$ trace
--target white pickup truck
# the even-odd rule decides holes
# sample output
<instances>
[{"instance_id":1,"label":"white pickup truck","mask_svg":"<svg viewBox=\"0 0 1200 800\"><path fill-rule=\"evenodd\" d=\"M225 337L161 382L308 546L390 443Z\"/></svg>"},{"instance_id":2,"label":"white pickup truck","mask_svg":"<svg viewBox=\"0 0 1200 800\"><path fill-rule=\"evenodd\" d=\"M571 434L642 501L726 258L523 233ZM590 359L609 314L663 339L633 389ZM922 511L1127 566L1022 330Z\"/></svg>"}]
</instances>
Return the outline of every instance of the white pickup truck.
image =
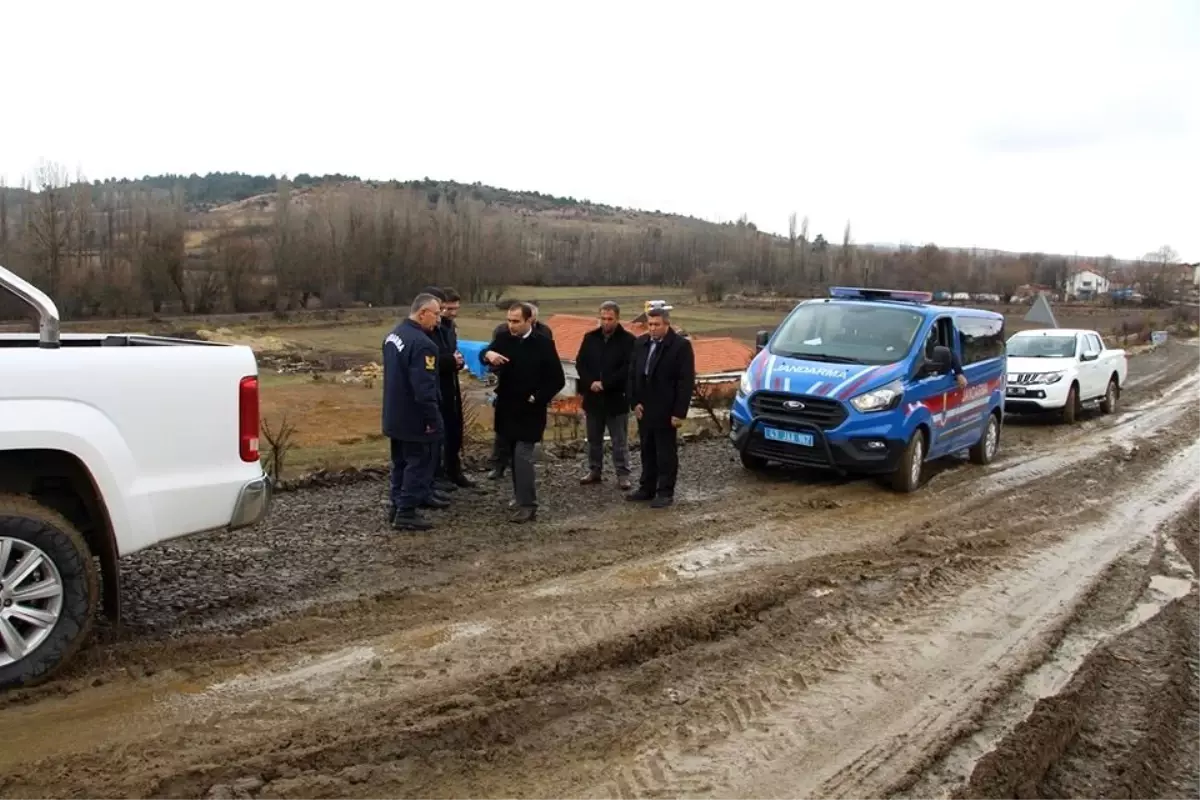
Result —
<instances>
[{"instance_id":1,"label":"white pickup truck","mask_svg":"<svg viewBox=\"0 0 1200 800\"><path fill-rule=\"evenodd\" d=\"M1074 423L1080 410L1086 405L1097 403L1102 413L1110 414L1115 411L1127 374L1127 358L1124 350L1105 348L1102 337L1094 330L1054 328L1020 331L1007 340L1007 384L1004 408L1006 414L1061 412L1064 422Z\"/></svg>"},{"instance_id":2,"label":"white pickup truck","mask_svg":"<svg viewBox=\"0 0 1200 800\"><path fill-rule=\"evenodd\" d=\"M57 306L42 291L0 266L0 287L32 307L39 317L39 334L0 334L0 689L38 684L67 662L86 641L98 609L120 624L120 557L162 541L201 531L249 526L264 518L272 501L272 485L260 466L258 371L255 356L248 347L132 334L60 334Z\"/></svg>"}]
</instances>

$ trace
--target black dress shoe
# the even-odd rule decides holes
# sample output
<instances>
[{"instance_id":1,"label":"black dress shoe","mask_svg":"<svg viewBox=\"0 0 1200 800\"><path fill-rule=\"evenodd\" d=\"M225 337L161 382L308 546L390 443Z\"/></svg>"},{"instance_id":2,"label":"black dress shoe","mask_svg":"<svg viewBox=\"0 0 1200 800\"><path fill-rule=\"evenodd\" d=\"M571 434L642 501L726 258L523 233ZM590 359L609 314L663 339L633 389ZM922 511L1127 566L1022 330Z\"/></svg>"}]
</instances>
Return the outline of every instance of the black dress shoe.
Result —
<instances>
[{"instance_id":1,"label":"black dress shoe","mask_svg":"<svg viewBox=\"0 0 1200 800\"><path fill-rule=\"evenodd\" d=\"M414 509L404 509L397 511L392 520L392 528L398 530L421 531L433 529L433 524L422 516Z\"/></svg>"},{"instance_id":2,"label":"black dress shoe","mask_svg":"<svg viewBox=\"0 0 1200 800\"><path fill-rule=\"evenodd\" d=\"M434 485L435 489L444 493L449 493L457 491L458 487L452 480L445 478L439 478L434 481Z\"/></svg>"},{"instance_id":3,"label":"black dress shoe","mask_svg":"<svg viewBox=\"0 0 1200 800\"><path fill-rule=\"evenodd\" d=\"M673 496L659 495L652 500L650 504L651 508L659 509L671 506L674 502Z\"/></svg>"},{"instance_id":4,"label":"black dress shoe","mask_svg":"<svg viewBox=\"0 0 1200 800\"><path fill-rule=\"evenodd\" d=\"M435 494L430 496L426 501L420 504L420 507L430 509L444 509L450 507L451 503L446 499L439 497Z\"/></svg>"},{"instance_id":5,"label":"black dress shoe","mask_svg":"<svg viewBox=\"0 0 1200 800\"><path fill-rule=\"evenodd\" d=\"M640 488L624 496L626 501L635 502L642 502L651 500L655 497L653 493Z\"/></svg>"},{"instance_id":6,"label":"black dress shoe","mask_svg":"<svg viewBox=\"0 0 1200 800\"><path fill-rule=\"evenodd\" d=\"M520 524L536 521L537 511L536 507L529 507L518 507L509 518L509 523Z\"/></svg>"},{"instance_id":7,"label":"black dress shoe","mask_svg":"<svg viewBox=\"0 0 1200 800\"><path fill-rule=\"evenodd\" d=\"M459 474L449 479L458 487L468 489L473 488L477 486L476 482L468 478L464 474Z\"/></svg>"}]
</instances>

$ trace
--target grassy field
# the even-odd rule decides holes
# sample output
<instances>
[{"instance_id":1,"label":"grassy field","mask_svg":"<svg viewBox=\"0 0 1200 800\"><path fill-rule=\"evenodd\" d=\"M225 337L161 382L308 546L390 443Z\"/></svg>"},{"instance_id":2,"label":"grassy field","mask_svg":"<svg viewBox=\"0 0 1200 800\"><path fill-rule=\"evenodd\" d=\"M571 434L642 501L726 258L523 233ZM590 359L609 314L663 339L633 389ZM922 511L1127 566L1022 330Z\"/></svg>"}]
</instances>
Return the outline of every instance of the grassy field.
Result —
<instances>
[{"instance_id":1,"label":"grassy field","mask_svg":"<svg viewBox=\"0 0 1200 800\"><path fill-rule=\"evenodd\" d=\"M378 360L382 340L395 323L401 310L362 309L337 313L337 318L268 323L264 320L222 328L224 335L255 346L262 356L262 412L265 423L276 428L284 417L295 427L293 446L285 459L284 475L291 478L317 469L387 463L387 443L380 434L381 386L346 375L346 371ZM615 286L570 288L513 287L505 295L538 300L542 319L557 313L592 314L602 299L615 299L627 309L623 315L630 318L640 312L643 299L666 299L676 306L672 316L676 325L695 335L729 335L751 342L757 330L774 328L787 310L739 309L696 303L684 291ZM1093 328L1107 335L1126 328L1167 327L1170 322L1170 311L1066 306L1054 309L1060 326ZM469 447L482 454L490 444L491 410L483 403L483 386L464 375L463 384L473 416ZM461 338L487 340L504 313L494 307L466 307L458 319ZM325 365L314 372L275 372L280 355ZM1004 308L1010 333L1032 326L1022 319L1028 307ZM573 435L569 427L547 437Z\"/></svg>"}]
</instances>

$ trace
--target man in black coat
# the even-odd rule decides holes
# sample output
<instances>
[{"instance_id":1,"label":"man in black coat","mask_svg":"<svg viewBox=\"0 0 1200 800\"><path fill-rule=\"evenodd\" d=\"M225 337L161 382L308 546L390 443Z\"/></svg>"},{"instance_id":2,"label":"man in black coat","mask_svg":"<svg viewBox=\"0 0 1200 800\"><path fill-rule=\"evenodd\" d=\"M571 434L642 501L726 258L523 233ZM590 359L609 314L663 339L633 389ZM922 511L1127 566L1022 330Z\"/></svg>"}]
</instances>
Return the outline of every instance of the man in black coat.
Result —
<instances>
[{"instance_id":1,"label":"man in black coat","mask_svg":"<svg viewBox=\"0 0 1200 800\"><path fill-rule=\"evenodd\" d=\"M461 306L461 296L452 288L427 287L421 291L437 296L441 302L441 320L432 337L439 348L438 370L442 412L446 430L443 446L435 470L435 485L440 491L453 492L460 487L469 488L476 485L463 474L461 458L464 418L459 373L464 365L463 357L457 347L456 318Z\"/></svg>"},{"instance_id":2,"label":"man in black coat","mask_svg":"<svg viewBox=\"0 0 1200 800\"><path fill-rule=\"evenodd\" d=\"M510 446L501 438L495 435L493 445L493 451L491 459L492 469L487 477L493 481L502 478L509 464ZM539 334L553 340L552 330L546 325L538 320L538 307L533 304L527 304L532 311L533 329L535 334ZM493 339L505 334L508 330L508 321L497 326L493 332ZM492 372L497 371L489 366Z\"/></svg>"},{"instance_id":3,"label":"man in black coat","mask_svg":"<svg viewBox=\"0 0 1200 800\"><path fill-rule=\"evenodd\" d=\"M647 334L638 338L631 361L630 382L630 405L639 423L642 469L639 488L625 497L631 501L652 500L651 506L655 508L667 507L673 503L678 469L678 431L686 418L695 386L695 359L691 342L674 331L670 324L668 311L660 308L653 308L647 312Z\"/></svg>"},{"instance_id":4,"label":"man in black coat","mask_svg":"<svg viewBox=\"0 0 1200 800\"><path fill-rule=\"evenodd\" d=\"M433 480L436 453L444 435L444 425L440 408L437 366L438 348L431 337L440 320L440 302L435 296L422 292L412 302L409 317L397 325L385 339L382 348L383 388L382 433L390 439L392 469L391 478L392 527L402 530L429 530L433 525L417 511L418 507L443 508L449 505L448 500L434 491Z\"/></svg>"},{"instance_id":5,"label":"man in black coat","mask_svg":"<svg viewBox=\"0 0 1200 800\"><path fill-rule=\"evenodd\" d=\"M627 393L631 357L636 337L622 326L619 319L620 307L615 301L606 301L600 305L598 327L583 337L576 359L576 367L579 376L577 390L583 399L588 447L588 471L581 479L581 484L592 484L602 481L604 435L607 430L612 442L613 464L621 490L629 489L628 417L630 408Z\"/></svg>"},{"instance_id":6,"label":"man in black coat","mask_svg":"<svg viewBox=\"0 0 1200 800\"><path fill-rule=\"evenodd\" d=\"M533 332L532 310L528 304L515 303L509 308L506 330L497 335L481 354L481 361L496 369L498 376L495 407L495 435L507 445L512 469L514 496L517 507L510 521L520 523L536 519L537 504L534 465L534 447L542 440L547 423L549 404L565 385L565 375L553 340Z\"/></svg>"}]
</instances>

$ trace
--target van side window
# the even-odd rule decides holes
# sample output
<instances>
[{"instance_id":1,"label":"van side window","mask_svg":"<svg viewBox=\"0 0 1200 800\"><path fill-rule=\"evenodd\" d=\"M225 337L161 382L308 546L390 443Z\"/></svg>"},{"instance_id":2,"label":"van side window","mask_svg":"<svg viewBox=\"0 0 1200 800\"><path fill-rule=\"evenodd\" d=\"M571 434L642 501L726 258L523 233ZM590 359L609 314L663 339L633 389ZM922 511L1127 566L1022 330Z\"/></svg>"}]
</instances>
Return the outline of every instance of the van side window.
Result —
<instances>
[{"instance_id":1,"label":"van side window","mask_svg":"<svg viewBox=\"0 0 1200 800\"><path fill-rule=\"evenodd\" d=\"M1004 323L1002 319L959 317L957 322L962 340L963 351L962 360L965 365L1003 356L1005 352L1004 333Z\"/></svg>"}]
</instances>

